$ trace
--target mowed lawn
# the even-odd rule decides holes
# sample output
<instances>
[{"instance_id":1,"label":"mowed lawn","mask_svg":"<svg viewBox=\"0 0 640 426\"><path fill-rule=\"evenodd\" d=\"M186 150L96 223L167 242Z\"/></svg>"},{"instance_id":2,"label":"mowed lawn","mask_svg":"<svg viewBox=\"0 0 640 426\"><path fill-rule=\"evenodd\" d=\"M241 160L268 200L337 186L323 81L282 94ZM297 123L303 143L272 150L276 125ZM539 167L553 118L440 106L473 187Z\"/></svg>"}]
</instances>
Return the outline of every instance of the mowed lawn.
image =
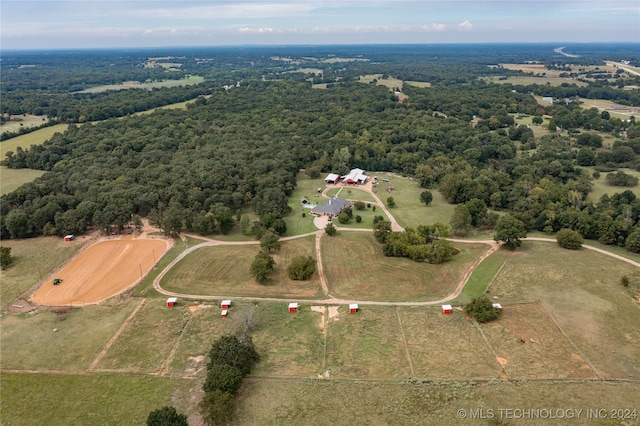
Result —
<instances>
[{"instance_id":1,"label":"mowed lawn","mask_svg":"<svg viewBox=\"0 0 640 426\"><path fill-rule=\"evenodd\" d=\"M36 311L35 313L5 316L0 321L1 328L0 333L0 364L3 369L49 370L78 371L86 370L133 310L136 302L130 300L114 306L98 306L75 309L71 313L57 314L47 311Z\"/></svg>"},{"instance_id":2,"label":"mowed lawn","mask_svg":"<svg viewBox=\"0 0 640 426\"><path fill-rule=\"evenodd\" d=\"M554 243L524 241L522 248L516 251L495 278L490 289L490 295L498 297L501 302L507 303L538 300L567 336L592 364L602 377L640 379L640 311L638 303L620 283L622 275L633 277L638 275L638 268L616 259L585 249L577 251L561 249Z\"/></svg>"},{"instance_id":3,"label":"mowed lawn","mask_svg":"<svg viewBox=\"0 0 640 426\"><path fill-rule=\"evenodd\" d=\"M3 159L8 151L16 152L17 147L21 147L23 149L27 149L32 145L39 145L51 138L56 133L63 133L68 128L68 124L58 124L55 125L36 130L32 132L9 139L1 142L0 145L0 158Z\"/></svg>"},{"instance_id":4,"label":"mowed lawn","mask_svg":"<svg viewBox=\"0 0 640 426\"><path fill-rule=\"evenodd\" d=\"M1 279L0 294L3 309L24 293L65 263L88 241L83 238L78 238L70 242L66 242L60 237L39 237L30 239L10 240L2 240L2 246L11 248L11 255L14 261L8 268L2 271ZM48 282L43 282L43 285L53 285Z\"/></svg>"},{"instance_id":5,"label":"mowed lawn","mask_svg":"<svg viewBox=\"0 0 640 426\"><path fill-rule=\"evenodd\" d=\"M404 258L387 257L383 255L381 246L370 233L345 231L334 237L326 237L321 239L323 268L327 279L330 293L337 297L360 300L389 301L423 301L436 300L450 294L457 286L466 270L488 247L484 244L456 244L462 251L449 261L439 265L417 262Z\"/></svg>"},{"instance_id":6,"label":"mowed lawn","mask_svg":"<svg viewBox=\"0 0 640 426\"><path fill-rule=\"evenodd\" d=\"M0 424L7 426L57 425L74 426L94 425L98 426L129 425L144 425L151 410L172 404L172 394L175 388L190 383L186 380L151 376L98 374L84 375L52 374L19 374L3 372L0 376L0 385L2 389L2 397L0 401Z\"/></svg>"},{"instance_id":7,"label":"mowed lawn","mask_svg":"<svg viewBox=\"0 0 640 426\"><path fill-rule=\"evenodd\" d=\"M260 248L258 244L204 247L196 250L177 263L162 279L161 286L167 290L184 293L201 295L276 297L289 297L312 298L322 296L322 290L317 272L307 281L295 281L288 278L286 269L294 256L303 255L315 256L314 236L281 242L281 251L272 254L277 268L265 285L258 284L250 271L251 265Z\"/></svg>"}]
</instances>

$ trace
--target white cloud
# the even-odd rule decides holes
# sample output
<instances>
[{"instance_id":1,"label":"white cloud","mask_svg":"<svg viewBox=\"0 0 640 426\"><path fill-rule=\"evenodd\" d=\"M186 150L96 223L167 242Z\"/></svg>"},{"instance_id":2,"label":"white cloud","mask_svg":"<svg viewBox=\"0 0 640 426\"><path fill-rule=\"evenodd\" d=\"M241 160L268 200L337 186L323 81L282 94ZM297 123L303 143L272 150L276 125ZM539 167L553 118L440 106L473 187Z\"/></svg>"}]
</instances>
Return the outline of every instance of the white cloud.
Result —
<instances>
[{"instance_id":1,"label":"white cloud","mask_svg":"<svg viewBox=\"0 0 640 426\"><path fill-rule=\"evenodd\" d=\"M467 20L466 20L458 25L459 30L466 31L472 31L473 27L472 23Z\"/></svg>"},{"instance_id":2,"label":"white cloud","mask_svg":"<svg viewBox=\"0 0 640 426\"><path fill-rule=\"evenodd\" d=\"M428 25L424 25L420 28L424 31L431 32L441 32L446 30L446 24L441 24L433 23Z\"/></svg>"}]
</instances>

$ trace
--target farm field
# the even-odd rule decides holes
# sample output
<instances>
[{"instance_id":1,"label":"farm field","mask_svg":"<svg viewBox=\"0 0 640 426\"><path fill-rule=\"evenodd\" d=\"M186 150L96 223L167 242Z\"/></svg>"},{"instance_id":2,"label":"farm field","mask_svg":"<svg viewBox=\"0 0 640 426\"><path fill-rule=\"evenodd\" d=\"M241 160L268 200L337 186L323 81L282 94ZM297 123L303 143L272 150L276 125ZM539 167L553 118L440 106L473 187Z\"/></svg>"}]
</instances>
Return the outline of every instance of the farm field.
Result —
<instances>
[{"instance_id":1,"label":"farm field","mask_svg":"<svg viewBox=\"0 0 640 426\"><path fill-rule=\"evenodd\" d=\"M18 132L22 128L26 129L39 126L46 123L48 120L48 116L25 114L18 115L12 115L11 120L0 125L0 133L9 132Z\"/></svg>"},{"instance_id":2,"label":"farm field","mask_svg":"<svg viewBox=\"0 0 640 426\"><path fill-rule=\"evenodd\" d=\"M358 300L393 301L421 301L436 300L449 294L454 290L467 267L488 249L485 244L456 244L462 251L450 261L440 265L434 265L416 262L403 258L385 257L381 248L371 233L344 233L335 237L322 239L321 244L323 267L328 283L330 293L337 297Z\"/></svg>"}]
</instances>

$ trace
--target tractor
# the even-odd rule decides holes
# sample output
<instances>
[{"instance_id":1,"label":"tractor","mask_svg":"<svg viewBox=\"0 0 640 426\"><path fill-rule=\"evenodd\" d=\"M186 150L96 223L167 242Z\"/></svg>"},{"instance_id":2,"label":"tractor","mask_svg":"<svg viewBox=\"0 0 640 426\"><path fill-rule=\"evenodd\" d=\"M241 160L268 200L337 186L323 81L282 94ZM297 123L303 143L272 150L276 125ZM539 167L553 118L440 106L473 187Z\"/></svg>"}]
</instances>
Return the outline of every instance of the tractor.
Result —
<instances>
[{"instance_id":1,"label":"tractor","mask_svg":"<svg viewBox=\"0 0 640 426\"><path fill-rule=\"evenodd\" d=\"M54 278L53 283L53 285L59 285L62 281L62 279L60 278Z\"/></svg>"}]
</instances>

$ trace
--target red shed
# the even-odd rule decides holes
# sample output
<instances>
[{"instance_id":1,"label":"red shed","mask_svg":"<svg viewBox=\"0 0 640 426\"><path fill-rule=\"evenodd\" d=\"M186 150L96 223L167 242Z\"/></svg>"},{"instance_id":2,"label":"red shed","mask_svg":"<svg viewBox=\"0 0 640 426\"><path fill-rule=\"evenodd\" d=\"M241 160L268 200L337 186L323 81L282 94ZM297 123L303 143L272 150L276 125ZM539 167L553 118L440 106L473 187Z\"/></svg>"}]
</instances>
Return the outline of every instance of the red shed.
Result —
<instances>
[{"instance_id":1,"label":"red shed","mask_svg":"<svg viewBox=\"0 0 640 426\"><path fill-rule=\"evenodd\" d=\"M358 305L359 304L349 304L349 312L353 314L353 313L357 313L359 308Z\"/></svg>"},{"instance_id":2,"label":"red shed","mask_svg":"<svg viewBox=\"0 0 640 426\"><path fill-rule=\"evenodd\" d=\"M64 237L64 241L67 242L72 241L74 239L74 235L69 234L71 235L67 235Z\"/></svg>"},{"instance_id":3,"label":"red shed","mask_svg":"<svg viewBox=\"0 0 640 426\"><path fill-rule=\"evenodd\" d=\"M443 314L444 314L448 315L452 313L452 306L450 305L442 305L442 310Z\"/></svg>"},{"instance_id":4,"label":"red shed","mask_svg":"<svg viewBox=\"0 0 640 426\"><path fill-rule=\"evenodd\" d=\"M289 312L297 312L298 308L298 303L294 302L290 302L292 303L289 303L288 308Z\"/></svg>"},{"instance_id":5,"label":"red shed","mask_svg":"<svg viewBox=\"0 0 640 426\"><path fill-rule=\"evenodd\" d=\"M228 309L230 307L231 303L231 301L229 300L224 300L222 301L221 302L221 308L224 309Z\"/></svg>"},{"instance_id":6,"label":"red shed","mask_svg":"<svg viewBox=\"0 0 640 426\"><path fill-rule=\"evenodd\" d=\"M167 299L166 304L167 307L174 307L177 301L177 299L176 297L172 297Z\"/></svg>"},{"instance_id":7,"label":"red shed","mask_svg":"<svg viewBox=\"0 0 640 426\"><path fill-rule=\"evenodd\" d=\"M228 313L229 312L225 309L221 311L221 316L222 318L226 318Z\"/></svg>"}]
</instances>

